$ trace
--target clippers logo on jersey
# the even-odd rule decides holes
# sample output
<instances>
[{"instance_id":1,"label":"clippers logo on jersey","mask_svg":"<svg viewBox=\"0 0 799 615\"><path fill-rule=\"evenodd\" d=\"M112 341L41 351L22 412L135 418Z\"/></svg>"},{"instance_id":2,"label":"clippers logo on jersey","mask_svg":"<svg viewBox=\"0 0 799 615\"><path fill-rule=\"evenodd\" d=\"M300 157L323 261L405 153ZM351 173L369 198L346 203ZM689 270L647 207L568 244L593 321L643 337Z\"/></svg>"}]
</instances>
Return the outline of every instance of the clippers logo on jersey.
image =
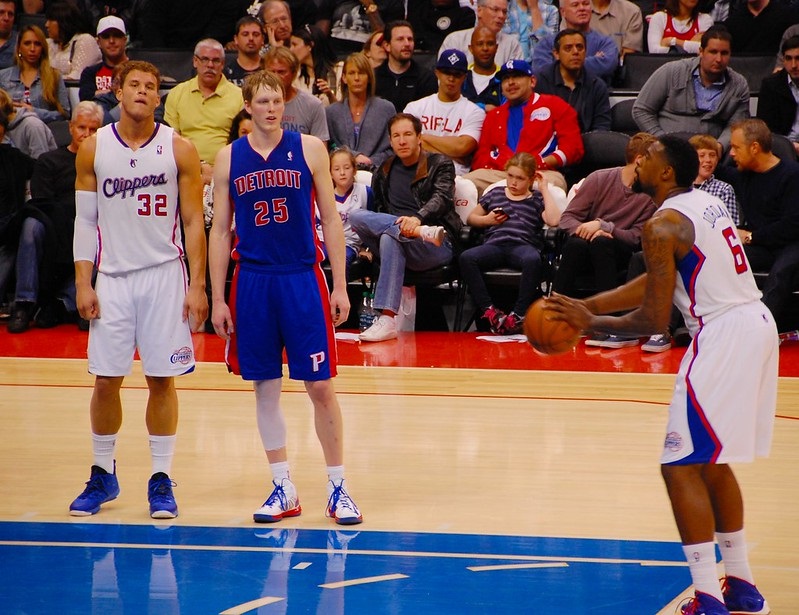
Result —
<instances>
[{"instance_id":1,"label":"clippers logo on jersey","mask_svg":"<svg viewBox=\"0 0 799 615\"><path fill-rule=\"evenodd\" d=\"M172 364L179 363L183 365L187 365L191 362L193 355L193 349L187 346L185 346L173 352L170 358L170 361Z\"/></svg>"},{"instance_id":2,"label":"clippers logo on jersey","mask_svg":"<svg viewBox=\"0 0 799 615\"><path fill-rule=\"evenodd\" d=\"M683 448L683 438L679 433L675 432L671 432L666 435L664 444L664 448L676 452Z\"/></svg>"},{"instance_id":3,"label":"clippers logo on jersey","mask_svg":"<svg viewBox=\"0 0 799 615\"><path fill-rule=\"evenodd\" d=\"M135 168L137 164L137 160L135 159L130 159L130 163L129 163L131 168Z\"/></svg>"},{"instance_id":4,"label":"clippers logo on jersey","mask_svg":"<svg viewBox=\"0 0 799 615\"><path fill-rule=\"evenodd\" d=\"M298 170L280 169L268 169L253 172L234 178L233 182L238 196L257 190L265 188L280 187L285 187L299 189L300 185L301 174Z\"/></svg>"},{"instance_id":5,"label":"clippers logo on jersey","mask_svg":"<svg viewBox=\"0 0 799 615\"><path fill-rule=\"evenodd\" d=\"M134 196L137 190L152 186L166 185L168 183L165 172L158 175L146 175L141 177L129 178L108 178L103 183L103 193L108 199L120 194L123 199L127 196ZM135 166L135 160L131 158L131 166Z\"/></svg>"}]
</instances>

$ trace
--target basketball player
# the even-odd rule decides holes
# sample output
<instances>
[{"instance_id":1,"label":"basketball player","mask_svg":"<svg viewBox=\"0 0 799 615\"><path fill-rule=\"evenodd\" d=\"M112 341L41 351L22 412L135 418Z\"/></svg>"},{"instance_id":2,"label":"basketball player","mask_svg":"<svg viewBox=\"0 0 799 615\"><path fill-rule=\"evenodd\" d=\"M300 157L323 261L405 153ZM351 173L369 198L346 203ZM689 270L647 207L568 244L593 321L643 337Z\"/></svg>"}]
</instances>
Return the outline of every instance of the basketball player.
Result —
<instances>
[{"instance_id":1,"label":"basketball player","mask_svg":"<svg viewBox=\"0 0 799 615\"><path fill-rule=\"evenodd\" d=\"M314 407L316 431L323 449L329 478L327 514L340 524L356 524L362 521L361 513L344 488L342 416L331 379L336 373L334 326L346 321L350 307L346 291L344 233L335 202L326 148L318 138L281 129L285 86L276 74L264 70L245 78L242 90L246 110L252 115L253 132L219 151L214 168L214 220L209 239L212 294L212 321L217 334L228 341L227 360L230 370L254 382L258 428L273 477L273 492L253 515L256 522L270 523L302 513L296 489L290 478L286 444L286 425L279 403L282 380L282 352L286 350L290 378L303 381ZM333 274L333 289L330 298L320 264L324 257L315 234L314 195L318 208L326 247ZM232 256L237 262L228 308L224 293L233 235L231 229L234 213L236 241Z\"/></svg>"},{"instance_id":2,"label":"basketball player","mask_svg":"<svg viewBox=\"0 0 799 615\"><path fill-rule=\"evenodd\" d=\"M739 486L728 463L749 461L769 453L776 402L778 347L777 330L769 310L763 304L730 214L718 198L691 187L698 171L697 153L688 142L667 135L650 145L643 159L638 163L633 189L649 194L660 208L644 227L643 250L648 272L623 286L580 301L557 295L547 302L565 321L580 329L627 336L649 335L665 330L669 321L672 302L680 308L693 340L682 361L670 407L661 468L695 588L695 596L681 608L683 613L714 615L733 613L770 613L767 604L755 586L749 564L743 525L743 503ZM721 588L717 579L714 540L715 531L727 573ZM601 315L633 309L621 317Z\"/></svg>"},{"instance_id":3,"label":"basketball player","mask_svg":"<svg viewBox=\"0 0 799 615\"><path fill-rule=\"evenodd\" d=\"M89 370L96 378L90 406L94 461L86 489L71 503L70 514L80 516L96 514L103 503L116 498L119 493L114 456L116 437L123 421L119 390L124 378L130 371L135 349L139 352L149 392L146 412L153 471L148 488L151 518L173 518L178 515L170 477L178 417L178 403L173 377L194 370L194 357L189 322L203 323L208 311L205 287L206 249L204 231L200 161L194 146L167 126L155 123L154 112L159 103L160 74L154 65L131 60L120 69L117 95L121 112L120 122L105 126L83 143L77 155L76 217L73 247L76 273L77 306L81 316L91 322L88 348ZM180 222L185 229L185 246L192 278L188 289ZM90 282L95 261L98 271L95 291Z\"/></svg>"}]
</instances>

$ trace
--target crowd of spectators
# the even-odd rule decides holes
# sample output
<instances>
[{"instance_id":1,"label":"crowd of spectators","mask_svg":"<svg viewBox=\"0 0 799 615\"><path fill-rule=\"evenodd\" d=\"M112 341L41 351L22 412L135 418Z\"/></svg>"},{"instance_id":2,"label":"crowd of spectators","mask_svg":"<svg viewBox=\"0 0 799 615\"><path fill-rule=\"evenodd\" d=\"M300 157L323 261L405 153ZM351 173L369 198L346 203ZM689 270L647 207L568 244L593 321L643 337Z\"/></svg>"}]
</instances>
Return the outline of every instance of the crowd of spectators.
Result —
<instances>
[{"instance_id":1,"label":"crowd of spectators","mask_svg":"<svg viewBox=\"0 0 799 615\"><path fill-rule=\"evenodd\" d=\"M701 171L695 186L720 196L740 227L739 238L757 271L770 273L763 289L780 327L790 326L789 295L799 287L799 163L799 10L788 0L667 0L664 5L626 0L407 0L264 0L175 0L156 4L154 0L0 0L0 109L6 158L0 180L4 265L0 264L0 305L11 300L14 276L16 254L30 211L18 183L60 146L73 154L80 141L72 133L87 116L102 112L105 125L117 119L114 74L133 50L168 49L191 58L195 76L166 87L157 117L194 143L202 160L203 179L209 192L216 152L239 133L243 107L240 86L247 75L265 68L278 74L286 89L283 128L317 136L333 152L344 147L358 169L372 173L376 211L355 211L351 228L376 255L383 251L391 271L455 263L462 247L454 194L461 181L474 184L485 214L459 218L483 221L500 193L488 194L499 183L509 196L507 165L521 154L530 155L535 171L523 165L537 204L542 189L555 191L563 215L558 217L566 239L555 289L575 293L580 275L592 280L595 291L619 281L640 246L640 230L653 208L629 191L640 149L654 137L673 132L698 138L700 156L713 157L711 171ZM631 117L641 132L630 139L625 165L598 171L565 197L576 177L569 174L587 153L582 135L615 129L610 94L624 73L626 57L640 52L668 55L635 96ZM401 283L395 271L377 286L377 308L389 317L397 312ZM775 58L775 70L754 78L730 67L739 52ZM19 331L46 305L30 301L28 292L12 317ZM517 330L525 305L512 304L513 327L485 317L487 329ZM396 234L379 229L377 214L403 219ZM396 332L383 320L379 330L362 339L376 342ZM58 126L69 123L72 140L57 142ZM67 299L56 320L68 319L72 307ZM508 218L491 214L492 226L505 224ZM90 109L76 106L79 100L97 104ZM37 231L37 241L46 243L50 235ZM749 89L762 80L757 98ZM781 138L794 146L780 150Z\"/></svg>"}]
</instances>

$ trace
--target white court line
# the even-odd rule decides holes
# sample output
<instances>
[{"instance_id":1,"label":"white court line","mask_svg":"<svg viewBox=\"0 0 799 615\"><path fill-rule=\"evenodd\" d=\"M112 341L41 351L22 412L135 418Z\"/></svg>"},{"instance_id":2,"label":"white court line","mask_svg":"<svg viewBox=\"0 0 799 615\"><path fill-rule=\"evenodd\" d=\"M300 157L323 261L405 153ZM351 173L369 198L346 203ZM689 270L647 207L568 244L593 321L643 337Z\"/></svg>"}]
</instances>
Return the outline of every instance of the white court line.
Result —
<instances>
[{"instance_id":1,"label":"white court line","mask_svg":"<svg viewBox=\"0 0 799 615\"><path fill-rule=\"evenodd\" d=\"M361 578L362 579L354 579L346 581L322 584L318 586L327 589L335 589L357 585L373 583L409 578L408 575L400 574L390 574L388 575L384 575Z\"/></svg>"},{"instance_id":2,"label":"white court line","mask_svg":"<svg viewBox=\"0 0 799 615\"><path fill-rule=\"evenodd\" d=\"M347 549L346 554L353 555L388 557L405 557L451 559L504 560L530 562L560 562L610 564L633 564L653 566L672 566L678 564L672 560L648 560L559 556L504 554L427 552L408 551L370 550ZM48 541L8 541L0 541L0 546L57 547L90 548L122 548L152 550L159 549L166 549L178 551L246 552L263 553L267 552L309 554L320 554L341 553L341 550L333 549L258 547L242 546L167 544L107 543ZM682 567L688 563L680 563Z\"/></svg>"},{"instance_id":3,"label":"white court line","mask_svg":"<svg viewBox=\"0 0 799 615\"><path fill-rule=\"evenodd\" d=\"M570 566L567 562L555 562L551 563L539 563L517 564L486 566L468 566L467 569L474 572L480 572L504 570L526 569L543 568L562 568Z\"/></svg>"},{"instance_id":4,"label":"white court line","mask_svg":"<svg viewBox=\"0 0 799 615\"><path fill-rule=\"evenodd\" d=\"M310 562L299 562L301 563L297 563L295 566L291 567L296 570L302 570L306 569L312 565L312 563Z\"/></svg>"},{"instance_id":5,"label":"white court line","mask_svg":"<svg viewBox=\"0 0 799 615\"><path fill-rule=\"evenodd\" d=\"M285 598L279 597L268 597L258 599L237 605L220 612L220 615L241 615L257 608L285 600Z\"/></svg>"}]
</instances>

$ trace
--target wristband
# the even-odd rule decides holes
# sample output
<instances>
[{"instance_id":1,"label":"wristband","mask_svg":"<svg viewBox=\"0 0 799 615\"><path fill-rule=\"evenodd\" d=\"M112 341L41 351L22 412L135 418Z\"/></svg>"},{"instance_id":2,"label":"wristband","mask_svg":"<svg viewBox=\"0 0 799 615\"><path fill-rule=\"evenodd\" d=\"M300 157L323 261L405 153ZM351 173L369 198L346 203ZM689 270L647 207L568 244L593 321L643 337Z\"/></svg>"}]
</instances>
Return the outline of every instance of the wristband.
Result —
<instances>
[{"instance_id":1,"label":"wristband","mask_svg":"<svg viewBox=\"0 0 799 615\"><path fill-rule=\"evenodd\" d=\"M97 193L83 190L76 190L75 195L76 214L73 241L73 261L86 261L95 262L97 251L97 228L98 216Z\"/></svg>"}]
</instances>

